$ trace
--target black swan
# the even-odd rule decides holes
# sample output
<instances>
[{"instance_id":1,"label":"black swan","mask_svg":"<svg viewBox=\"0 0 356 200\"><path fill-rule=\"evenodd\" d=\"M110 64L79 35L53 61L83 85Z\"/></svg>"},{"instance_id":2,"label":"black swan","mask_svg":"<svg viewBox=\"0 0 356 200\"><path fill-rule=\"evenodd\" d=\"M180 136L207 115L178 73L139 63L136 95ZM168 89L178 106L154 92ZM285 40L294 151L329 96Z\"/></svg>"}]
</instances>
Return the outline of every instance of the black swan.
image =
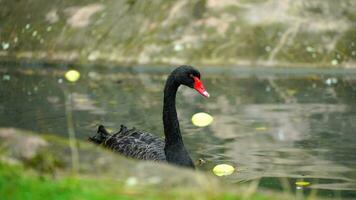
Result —
<instances>
[{"instance_id":1,"label":"black swan","mask_svg":"<svg viewBox=\"0 0 356 200\"><path fill-rule=\"evenodd\" d=\"M125 156L145 160L166 161L169 163L180 166L194 168L194 165L183 143L182 137L180 132L179 123L177 116L175 104L176 94L178 88L181 84L193 88L205 97L210 97L200 80L200 72L192 67L183 65L172 71L166 82L164 90L163 117L163 122L165 138L165 141L158 137L147 132L141 131L134 128L129 129L122 125L120 131L112 135L107 132L104 126L100 125L98 128L97 134L89 138L89 140L95 143L106 147Z\"/></svg>"}]
</instances>

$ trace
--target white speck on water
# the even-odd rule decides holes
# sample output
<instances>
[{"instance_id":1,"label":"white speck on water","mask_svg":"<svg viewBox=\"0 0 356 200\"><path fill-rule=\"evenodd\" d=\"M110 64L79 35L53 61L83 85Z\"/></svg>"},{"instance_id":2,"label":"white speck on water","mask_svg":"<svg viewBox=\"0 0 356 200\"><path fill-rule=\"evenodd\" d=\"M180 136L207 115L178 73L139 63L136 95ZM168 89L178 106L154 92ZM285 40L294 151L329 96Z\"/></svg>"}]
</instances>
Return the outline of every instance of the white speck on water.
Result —
<instances>
[{"instance_id":1,"label":"white speck on water","mask_svg":"<svg viewBox=\"0 0 356 200\"><path fill-rule=\"evenodd\" d=\"M7 50L10 46L10 43L8 42L2 42L2 46L3 50Z\"/></svg>"},{"instance_id":2,"label":"white speck on water","mask_svg":"<svg viewBox=\"0 0 356 200\"><path fill-rule=\"evenodd\" d=\"M37 36L37 32L38 33L36 30L32 32L32 37L33 37Z\"/></svg>"},{"instance_id":3,"label":"white speck on water","mask_svg":"<svg viewBox=\"0 0 356 200\"><path fill-rule=\"evenodd\" d=\"M26 24L25 29L29 29L30 28L30 24Z\"/></svg>"},{"instance_id":4,"label":"white speck on water","mask_svg":"<svg viewBox=\"0 0 356 200\"><path fill-rule=\"evenodd\" d=\"M1 78L5 81L10 81L11 80L11 76L7 74L3 75L3 78Z\"/></svg>"},{"instance_id":5,"label":"white speck on water","mask_svg":"<svg viewBox=\"0 0 356 200\"><path fill-rule=\"evenodd\" d=\"M138 181L136 177L129 177L126 181L126 185L129 186L133 186L137 185Z\"/></svg>"},{"instance_id":6,"label":"white speck on water","mask_svg":"<svg viewBox=\"0 0 356 200\"><path fill-rule=\"evenodd\" d=\"M312 88L316 88L317 86L314 82L312 85Z\"/></svg>"},{"instance_id":7,"label":"white speck on water","mask_svg":"<svg viewBox=\"0 0 356 200\"><path fill-rule=\"evenodd\" d=\"M307 53L308 52L314 52L315 51L313 47L309 46L306 48Z\"/></svg>"},{"instance_id":8,"label":"white speck on water","mask_svg":"<svg viewBox=\"0 0 356 200\"><path fill-rule=\"evenodd\" d=\"M42 37L40 40L41 45L43 42L44 44L44 39Z\"/></svg>"},{"instance_id":9,"label":"white speck on water","mask_svg":"<svg viewBox=\"0 0 356 200\"><path fill-rule=\"evenodd\" d=\"M271 90L270 86L266 86L265 90L266 92L270 92Z\"/></svg>"},{"instance_id":10,"label":"white speck on water","mask_svg":"<svg viewBox=\"0 0 356 200\"><path fill-rule=\"evenodd\" d=\"M351 55L352 53L352 56L355 56L356 55L356 51L352 51Z\"/></svg>"},{"instance_id":11,"label":"white speck on water","mask_svg":"<svg viewBox=\"0 0 356 200\"><path fill-rule=\"evenodd\" d=\"M336 58L340 59L342 57L340 56L342 55L338 54L337 53Z\"/></svg>"},{"instance_id":12,"label":"white speck on water","mask_svg":"<svg viewBox=\"0 0 356 200\"><path fill-rule=\"evenodd\" d=\"M337 59L333 59L331 62L331 64L335 66L336 65L338 64L338 60Z\"/></svg>"},{"instance_id":13,"label":"white speck on water","mask_svg":"<svg viewBox=\"0 0 356 200\"><path fill-rule=\"evenodd\" d=\"M52 26L48 26L46 29L47 32L50 32L52 30Z\"/></svg>"},{"instance_id":14,"label":"white speck on water","mask_svg":"<svg viewBox=\"0 0 356 200\"><path fill-rule=\"evenodd\" d=\"M59 84L63 83L63 79L61 78L59 78L58 81Z\"/></svg>"},{"instance_id":15,"label":"white speck on water","mask_svg":"<svg viewBox=\"0 0 356 200\"><path fill-rule=\"evenodd\" d=\"M99 74L93 71L92 71L88 73L88 76L91 78L96 78L98 75Z\"/></svg>"},{"instance_id":16,"label":"white speck on water","mask_svg":"<svg viewBox=\"0 0 356 200\"><path fill-rule=\"evenodd\" d=\"M297 186L296 189L299 190L303 189L303 187L299 186Z\"/></svg>"},{"instance_id":17,"label":"white speck on water","mask_svg":"<svg viewBox=\"0 0 356 200\"><path fill-rule=\"evenodd\" d=\"M17 43L18 41L18 37L15 37L13 41L15 42L13 43Z\"/></svg>"},{"instance_id":18,"label":"white speck on water","mask_svg":"<svg viewBox=\"0 0 356 200\"><path fill-rule=\"evenodd\" d=\"M174 46L174 50L177 51L182 51L184 48L182 44L175 44Z\"/></svg>"},{"instance_id":19,"label":"white speck on water","mask_svg":"<svg viewBox=\"0 0 356 200\"><path fill-rule=\"evenodd\" d=\"M29 90L27 93L28 96L31 96L32 94Z\"/></svg>"},{"instance_id":20,"label":"white speck on water","mask_svg":"<svg viewBox=\"0 0 356 200\"><path fill-rule=\"evenodd\" d=\"M265 51L270 52L271 51L271 47L270 46L266 46L265 49Z\"/></svg>"},{"instance_id":21,"label":"white speck on water","mask_svg":"<svg viewBox=\"0 0 356 200\"><path fill-rule=\"evenodd\" d=\"M325 84L329 85L329 86L333 84L337 84L338 80L337 78L333 77L331 78L329 78L325 80Z\"/></svg>"},{"instance_id":22,"label":"white speck on water","mask_svg":"<svg viewBox=\"0 0 356 200\"><path fill-rule=\"evenodd\" d=\"M285 136L283 131L281 130L279 131L278 132L278 139L281 141L285 140Z\"/></svg>"},{"instance_id":23,"label":"white speck on water","mask_svg":"<svg viewBox=\"0 0 356 200\"><path fill-rule=\"evenodd\" d=\"M34 88L35 93L36 92L38 91L38 87L36 85Z\"/></svg>"}]
</instances>

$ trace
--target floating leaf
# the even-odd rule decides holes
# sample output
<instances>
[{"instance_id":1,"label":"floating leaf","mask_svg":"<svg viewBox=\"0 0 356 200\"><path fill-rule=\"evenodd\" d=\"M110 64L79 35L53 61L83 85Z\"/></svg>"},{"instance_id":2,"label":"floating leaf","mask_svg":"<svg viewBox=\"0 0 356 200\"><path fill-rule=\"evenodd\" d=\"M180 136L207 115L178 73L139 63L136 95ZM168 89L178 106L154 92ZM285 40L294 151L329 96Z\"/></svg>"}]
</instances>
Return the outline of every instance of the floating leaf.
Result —
<instances>
[{"instance_id":1,"label":"floating leaf","mask_svg":"<svg viewBox=\"0 0 356 200\"><path fill-rule=\"evenodd\" d=\"M204 127L210 125L213 121L213 117L210 115L206 113L202 112L198 113L197 113L193 115L191 121L192 119L192 123L196 126L200 127Z\"/></svg>"},{"instance_id":2,"label":"floating leaf","mask_svg":"<svg viewBox=\"0 0 356 200\"><path fill-rule=\"evenodd\" d=\"M293 89L287 89L287 91L286 91L289 96L292 96L296 94L297 92L297 90Z\"/></svg>"},{"instance_id":3,"label":"floating leaf","mask_svg":"<svg viewBox=\"0 0 356 200\"><path fill-rule=\"evenodd\" d=\"M255 130L260 131L266 131L267 129L267 127L263 126L259 127L256 127Z\"/></svg>"},{"instance_id":4,"label":"floating leaf","mask_svg":"<svg viewBox=\"0 0 356 200\"><path fill-rule=\"evenodd\" d=\"M68 81L72 82L76 82L80 77L80 73L78 71L74 70L70 70L65 73L65 77Z\"/></svg>"},{"instance_id":5,"label":"floating leaf","mask_svg":"<svg viewBox=\"0 0 356 200\"><path fill-rule=\"evenodd\" d=\"M310 185L310 182L304 181L298 181L294 183L298 186L306 186Z\"/></svg>"},{"instance_id":6,"label":"floating leaf","mask_svg":"<svg viewBox=\"0 0 356 200\"><path fill-rule=\"evenodd\" d=\"M225 176L230 175L234 172L235 168L233 166L226 164L218 164L220 165L216 165L213 169L213 173L218 176Z\"/></svg>"}]
</instances>

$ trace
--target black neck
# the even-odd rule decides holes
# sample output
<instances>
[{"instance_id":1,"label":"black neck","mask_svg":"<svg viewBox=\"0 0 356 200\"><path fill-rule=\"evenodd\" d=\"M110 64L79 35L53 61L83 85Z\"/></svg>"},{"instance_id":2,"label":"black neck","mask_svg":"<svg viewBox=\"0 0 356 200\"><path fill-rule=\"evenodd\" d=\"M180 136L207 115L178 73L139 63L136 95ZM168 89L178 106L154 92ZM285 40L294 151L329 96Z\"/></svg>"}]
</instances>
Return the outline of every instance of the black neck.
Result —
<instances>
[{"instance_id":1,"label":"black neck","mask_svg":"<svg viewBox=\"0 0 356 200\"><path fill-rule=\"evenodd\" d=\"M175 103L176 95L178 88L180 84L176 82L174 76L170 75L167 80L164 91L163 119L164 130L165 138L165 153L167 161L174 164L182 166L194 168L194 165L189 155L184 146L182 138L180 131L179 123L177 115Z\"/></svg>"},{"instance_id":2,"label":"black neck","mask_svg":"<svg viewBox=\"0 0 356 200\"><path fill-rule=\"evenodd\" d=\"M165 136L166 145L183 144L183 143L180 131L179 122L177 116L176 107L175 105L176 93L180 84L175 82L174 78L173 76L169 76L166 82L164 93L163 117L164 132Z\"/></svg>"}]
</instances>

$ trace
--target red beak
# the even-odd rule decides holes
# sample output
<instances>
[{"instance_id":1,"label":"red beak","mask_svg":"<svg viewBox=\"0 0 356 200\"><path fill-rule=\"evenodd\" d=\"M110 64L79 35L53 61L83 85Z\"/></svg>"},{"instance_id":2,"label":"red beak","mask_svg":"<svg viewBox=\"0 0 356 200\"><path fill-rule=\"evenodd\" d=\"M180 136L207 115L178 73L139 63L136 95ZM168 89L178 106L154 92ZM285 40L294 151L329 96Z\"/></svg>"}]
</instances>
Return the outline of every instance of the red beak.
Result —
<instances>
[{"instance_id":1,"label":"red beak","mask_svg":"<svg viewBox=\"0 0 356 200\"><path fill-rule=\"evenodd\" d=\"M203 96L207 98L209 98L210 95L209 94L206 90L199 78L198 78L194 76L193 75L194 83L194 89L197 91Z\"/></svg>"}]
</instances>

